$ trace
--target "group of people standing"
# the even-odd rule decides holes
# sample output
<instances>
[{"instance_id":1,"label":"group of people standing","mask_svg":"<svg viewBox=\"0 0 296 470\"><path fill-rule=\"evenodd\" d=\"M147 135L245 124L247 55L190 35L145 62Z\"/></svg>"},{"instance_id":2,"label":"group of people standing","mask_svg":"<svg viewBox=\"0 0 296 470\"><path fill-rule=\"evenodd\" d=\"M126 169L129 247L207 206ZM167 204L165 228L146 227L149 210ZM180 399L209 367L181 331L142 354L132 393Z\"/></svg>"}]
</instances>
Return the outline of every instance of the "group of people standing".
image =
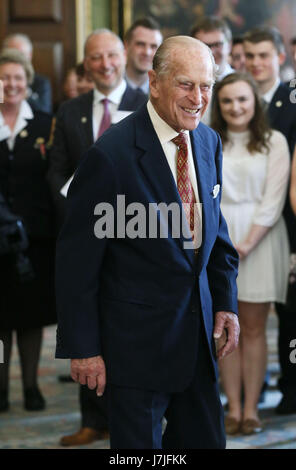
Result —
<instances>
[{"instance_id":1,"label":"group of people standing","mask_svg":"<svg viewBox=\"0 0 296 470\"><path fill-rule=\"evenodd\" d=\"M0 191L11 210L24 224L30 242L26 253L32 265L33 279L23 281L19 274L14 251L1 255L0 336L4 343L5 364L0 368L0 412L9 409L9 363L12 341L12 330L16 330L22 367L25 407L29 410L42 410L46 404L36 382L43 326L56 322L54 299L54 246L57 233L63 225L57 248L56 294L58 320L57 357L71 358L72 378L80 383L81 427L77 433L62 438L61 445L78 445L105 438L111 433L111 446L160 448L163 414L168 421L162 444L169 448L225 447L224 432L250 434L263 430L258 414L258 401L265 380L267 351L265 329L271 303L275 303L279 321L279 357L281 368L280 389L284 395L277 409L278 413L296 413L296 375L289 360L289 341L296 337L296 314L285 306L291 253L295 246L295 222L288 196L290 164L296 141L296 108L290 100L290 88L280 81L280 67L286 58L281 34L273 27L260 27L246 33L243 40L247 73L235 72L228 63L231 45L231 32L224 21L210 16L199 20L188 36L173 37L163 42L159 26L149 19L137 20L126 34L124 43L108 29L94 31L86 40L84 62L76 69L88 82L89 90L61 105L54 119L28 101L27 91L33 80L33 71L29 60L10 37L0 55L0 77L4 85L4 101L0 106ZM197 250L181 250L174 240L96 240L93 234L94 208L99 201L114 203L115 194L124 194L130 202L191 201L203 203L202 244ZM217 353L222 385L228 400L228 412L224 423L217 385ZM187 192L180 186L179 164L186 177ZM237 312L242 335L236 349L238 331ZM222 176L220 137L223 145L223 172ZM227 330L228 338L222 340L222 330ZM200 431L195 430L198 419L202 423ZM213 332L218 340L216 354ZM68 185L75 174L66 199Z\"/></svg>"}]
</instances>

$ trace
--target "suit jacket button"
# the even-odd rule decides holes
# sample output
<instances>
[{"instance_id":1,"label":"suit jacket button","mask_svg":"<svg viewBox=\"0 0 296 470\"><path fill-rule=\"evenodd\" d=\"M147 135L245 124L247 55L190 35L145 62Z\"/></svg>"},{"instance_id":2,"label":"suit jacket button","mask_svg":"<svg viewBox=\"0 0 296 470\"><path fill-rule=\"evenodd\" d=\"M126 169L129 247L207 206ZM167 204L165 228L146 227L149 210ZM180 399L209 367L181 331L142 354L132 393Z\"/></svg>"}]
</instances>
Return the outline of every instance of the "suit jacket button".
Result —
<instances>
[{"instance_id":1,"label":"suit jacket button","mask_svg":"<svg viewBox=\"0 0 296 470\"><path fill-rule=\"evenodd\" d=\"M12 154L10 154L8 158L10 162L11 161L14 159L14 155Z\"/></svg>"}]
</instances>

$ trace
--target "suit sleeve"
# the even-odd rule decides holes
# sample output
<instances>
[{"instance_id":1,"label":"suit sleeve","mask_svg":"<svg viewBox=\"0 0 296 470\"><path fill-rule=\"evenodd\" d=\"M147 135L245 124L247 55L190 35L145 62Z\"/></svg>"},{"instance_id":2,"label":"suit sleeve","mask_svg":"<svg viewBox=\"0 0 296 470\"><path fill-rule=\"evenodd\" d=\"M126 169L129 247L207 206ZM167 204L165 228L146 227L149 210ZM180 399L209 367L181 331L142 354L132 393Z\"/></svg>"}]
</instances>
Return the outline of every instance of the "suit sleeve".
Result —
<instances>
[{"instance_id":1,"label":"suit sleeve","mask_svg":"<svg viewBox=\"0 0 296 470\"><path fill-rule=\"evenodd\" d=\"M219 227L218 234L209 259L207 270L209 285L213 301L213 312L222 311L229 311L237 314L237 292L236 279L238 272L238 263L239 259L238 254L233 246L228 234L228 230L226 222L220 208L219 213ZM218 143L215 157L217 173L217 180L222 190L222 148L220 138L218 136ZM220 189L219 198L220 205L222 191Z\"/></svg>"},{"instance_id":2,"label":"suit sleeve","mask_svg":"<svg viewBox=\"0 0 296 470\"><path fill-rule=\"evenodd\" d=\"M111 204L113 208L116 207L117 186L114 167L109 158L93 146L87 153L80 166L70 186L67 199L68 203L67 217L57 243L56 260L56 292L58 323L56 358L86 358L101 354L101 347L98 297L100 290L100 274L108 242L107 238L97 239L94 232L96 219L93 211L98 203L103 202Z\"/></svg>"}]
</instances>

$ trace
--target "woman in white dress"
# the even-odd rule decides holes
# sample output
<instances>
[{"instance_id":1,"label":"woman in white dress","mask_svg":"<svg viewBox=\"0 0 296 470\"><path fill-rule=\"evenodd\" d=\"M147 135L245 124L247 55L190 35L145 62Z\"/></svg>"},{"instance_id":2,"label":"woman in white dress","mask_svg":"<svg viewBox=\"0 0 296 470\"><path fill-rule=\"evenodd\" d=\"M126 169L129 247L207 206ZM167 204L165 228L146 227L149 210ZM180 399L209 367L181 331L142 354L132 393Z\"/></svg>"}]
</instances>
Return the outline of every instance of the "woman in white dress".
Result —
<instances>
[{"instance_id":1,"label":"woman in white dress","mask_svg":"<svg viewBox=\"0 0 296 470\"><path fill-rule=\"evenodd\" d=\"M266 122L253 80L248 75L236 73L229 75L215 86L216 98L214 102L212 116L212 127L221 134L224 149L222 211L227 222L230 236L240 256L239 272L237 281L238 285L239 316L241 328L240 346L229 356L221 361L220 366L223 387L228 400L229 412L225 420L226 432L234 434L240 431L246 434L262 431L262 424L259 419L257 405L266 370L267 348L265 329L268 313L272 302L285 302L289 265L289 247L285 224L281 215L287 190L289 174L289 150L285 137L277 131L270 130ZM241 403L242 390L244 398L244 408Z\"/></svg>"}]
</instances>

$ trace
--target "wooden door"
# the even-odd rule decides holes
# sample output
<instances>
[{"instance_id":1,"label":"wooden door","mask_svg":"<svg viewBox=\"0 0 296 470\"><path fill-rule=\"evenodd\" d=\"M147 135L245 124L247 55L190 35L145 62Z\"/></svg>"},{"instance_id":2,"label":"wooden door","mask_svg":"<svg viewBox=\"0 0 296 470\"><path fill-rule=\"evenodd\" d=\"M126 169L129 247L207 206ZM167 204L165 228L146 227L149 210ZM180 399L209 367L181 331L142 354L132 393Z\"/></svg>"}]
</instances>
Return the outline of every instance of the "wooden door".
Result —
<instances>
[{"instance_id":1,"label":"wooden door","mask_svg":"<svg viewBox=\"0 0 296 470\"><path fill-rule=\"evenodd\" d=\"M54 107L62 100L62 83L67 70L76 63L76 31L75 0L0 0L0 46L5 36L9 34L16 33L22 33L29 36L33 44L33 64L36 72L46 76L50 79L52 87Z\"/></svg>"}]
</instances>

